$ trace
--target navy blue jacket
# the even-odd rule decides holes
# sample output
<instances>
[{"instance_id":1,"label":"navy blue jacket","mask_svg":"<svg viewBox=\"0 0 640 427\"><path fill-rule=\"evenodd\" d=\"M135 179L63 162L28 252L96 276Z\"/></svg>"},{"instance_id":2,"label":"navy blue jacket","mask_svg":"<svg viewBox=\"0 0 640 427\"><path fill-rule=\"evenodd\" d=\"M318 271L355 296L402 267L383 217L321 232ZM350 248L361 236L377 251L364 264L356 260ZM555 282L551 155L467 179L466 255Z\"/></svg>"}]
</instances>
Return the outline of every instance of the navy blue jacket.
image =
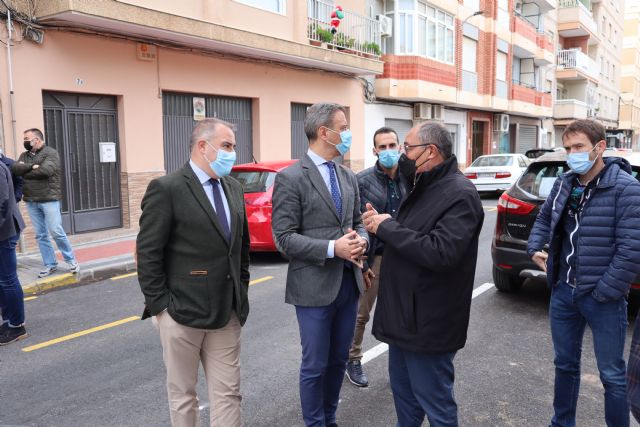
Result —
<instances>
[{"instance_id":1,"label":"navy blue jacket","mask_svg":"<svg viewBox=\"0 0 640 427\"><path fill-rule=\"evenodd\" d=\"M23 191L22 189L24 180L23 177L16 175L12 173L12 180L14 189L14 193L16 202L22 201ZM0 161L6 165L10 170L14 162L14 160L5 156L2 154L0 154Z\"/></svg>"},{"instance_id":2,"label":"navy blue jacket","mask_svg":"<svg viewBox=\"0 0 640 427\"><path fill-rule=\"evenodd\" d=\"M577 237L576 281L578 296L590 293L597 300L603 302L616 300L624 297L628 294L630 285L640 271L640 183L630 175L631 169L628 161L617 157L605 158L605 169L598 180L590 198L586 200L579 218L580 224ZM550 288L558 283L559 260L562 243L562 231L560 226L575 176L571 171L558 177L551 192L540 210L530 235L527 251L530 256L543 249L544 245L549 243L549 257L547 263L547 278Z\"/></svg>"},{"instance_id":3,"label":"navy blue jacket","mask_svg":"<svg viewBox=\"0 0 640 427\"><path fill-rule=\"evenodd\" d=\"M3 162L0 162L0 241L6 240L19 234L25 227L23 219L14 197L14 192L11 171L5 166Z\"/></svg>"}]
</instances>

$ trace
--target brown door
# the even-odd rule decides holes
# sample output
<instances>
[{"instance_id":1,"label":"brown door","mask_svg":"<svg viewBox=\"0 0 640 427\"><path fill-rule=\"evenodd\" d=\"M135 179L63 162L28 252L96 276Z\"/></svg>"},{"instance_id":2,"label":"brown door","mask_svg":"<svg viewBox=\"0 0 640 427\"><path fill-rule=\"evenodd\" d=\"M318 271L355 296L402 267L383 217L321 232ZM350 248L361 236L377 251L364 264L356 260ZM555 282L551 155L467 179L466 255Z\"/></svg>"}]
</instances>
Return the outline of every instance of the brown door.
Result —
<instances>
[{"instance_id":1,"label":"brown door","mask_svg":"<svg viewBox=\"0 0 640 427\"><path fill-rule=\"evenodd\" d=\"M479 121L472 121L472 161L483 154L485 127L485 122Z\"/></svg>"}]
</instances>

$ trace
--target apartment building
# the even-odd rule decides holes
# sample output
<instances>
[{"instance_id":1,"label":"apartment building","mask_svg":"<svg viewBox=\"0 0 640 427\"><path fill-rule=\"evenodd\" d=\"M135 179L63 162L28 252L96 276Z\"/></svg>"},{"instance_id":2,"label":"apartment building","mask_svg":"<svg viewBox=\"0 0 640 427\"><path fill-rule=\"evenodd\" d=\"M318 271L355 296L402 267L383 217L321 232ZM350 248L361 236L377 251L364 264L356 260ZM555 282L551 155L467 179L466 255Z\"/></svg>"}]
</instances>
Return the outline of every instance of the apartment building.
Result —
<instances>
[{"instance_id":1,"label":"apartment building","mask_svg":"<svg viewBox=\"0 0 640 427\"><path fill-rule=\"evenodd\" d=\"M557 80L557 98L554 105L555 145L561 145L561 137L564 127L573 120L583 118L591 118L599 120L606 127L608 144L612 146L619 146L620 142L618 129L621 59L622 52L624 0L558 0L558 23L559 45L556 76Z\"/></svg>"},{"instance_id":2,"label":"apartment building","mask_svg":"<svg viewBox=\"0 0 640 427\"><path fill-rule=\"evenodd\" d=\"M44 129L47 142L60 152L64 176L63 218L66 231L94 240L136 228L140 212L140 202L149 180L184 166L188 158L189 132L197 119L216 116L236 124L239 162L278 160L301 157L308 147L302 124L307 106L320 101L333 101L347 106L354 137L353 152L343 160L357 170L363 166L365 115L363 98L367 89L361 77L383 73L383 65L378 58L380 39L379 21L369 18L364 0L344 0L345 16L335 37L318 47L319 35L328 33L333 3L319 0L188 0L105 0L87 1L55 0L41 1L8 2L15 10L0 9L0 17L11 25L3 30L3 42L11 44L0 57L0 69L11 71L0 76L0 102L3 108L0 145L8 156L17 157L22 150L22 130L34 127ZM23 249L34 249L34 237L26 233Z\"/></svg>"},{"instance_id":3,"label":"apartment building","mask_svg":"<svg viewBox=\"0 0 640 427\"><path fill-rule=\"evenodd\" d=\"M552 113L557 36L555 9L557 0L537 0L522 2L518 0L369 0L370 13L375 14L382 23L384 73L375 80L376 102L366 105L367 120L366 133L368 141L377 127L387 125L398 129L402 138L413 124L425 120L438 120L450 130L455 142L455 153L461 166L467 165L480 155L492 153L517 152L549 144L553 130ZM367 163L375 161L371 153Z\"/></svg>"},{"instance_id":4,"label":"apartment building","mask_svg":"<svg viewBox=\"0 0 640 427\"><path fill-rule=\"evenodd\" d=\"M619 147L632 148L636 150L640 149L640 2L634 2L627 0L625 7L624 34L622 53L622 63L620 76L621 84L619 130L624 136L618 140Z\"/></svg>"}]
</instances>

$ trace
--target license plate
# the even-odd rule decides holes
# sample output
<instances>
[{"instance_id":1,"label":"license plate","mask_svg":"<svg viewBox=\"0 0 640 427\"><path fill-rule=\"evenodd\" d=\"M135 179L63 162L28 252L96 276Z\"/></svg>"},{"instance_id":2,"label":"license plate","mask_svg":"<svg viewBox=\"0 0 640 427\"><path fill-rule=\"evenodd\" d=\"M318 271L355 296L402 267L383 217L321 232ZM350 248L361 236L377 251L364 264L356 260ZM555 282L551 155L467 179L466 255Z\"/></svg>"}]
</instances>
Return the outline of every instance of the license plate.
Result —
<instances>
[{"instance_id":1,"label":"license plate","mask_svg":"<svg viewBox=\"0 0 640 427\"><path fill-rule=\"evenodd\" d=\"M486 173L478 173L478 177L481 178L493 178L495 177L495 173L490 173L484 172Z\"/></svg>"}]
</instances>

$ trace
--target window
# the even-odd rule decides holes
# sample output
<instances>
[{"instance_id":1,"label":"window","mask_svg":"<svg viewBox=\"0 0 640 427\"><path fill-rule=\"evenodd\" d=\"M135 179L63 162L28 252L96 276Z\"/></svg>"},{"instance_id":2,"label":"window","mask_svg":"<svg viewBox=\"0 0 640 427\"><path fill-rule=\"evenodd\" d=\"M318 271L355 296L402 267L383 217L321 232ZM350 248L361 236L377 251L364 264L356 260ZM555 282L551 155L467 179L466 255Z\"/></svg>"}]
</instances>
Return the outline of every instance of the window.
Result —
<instances>
[{"instance_id":1,"label":"window","mask_svg":"<svg viewBox=\"0 0 640 427\"><path fill-rule=\"evenodd\" d=\"M261 9L267 10L273 12L281 14L285 14L286 12L285 10L286 0L234 0L237 2Z\"/></svg>"},{"instance_id":2,"label":"window","mask_svg":"<svg viewBox=\"0 0 640 427\"><path fill-rule=\"evenodd\" d=\"M463 37L463 47L462 70L475 73L477 70L476 65L477 45L477 41L467 37Z\"/></svg>"},{"instance_id":3,"label":"window","mask_svg":"<svg viewBox=\"0 0 640 427\"><path fill-rule=\"evenodd\" d=\"M396 26L396 35L398 39L395 46L395 51L400 54L416 54L440 61L453 64L455 44L454 35L454 20L453 16L435 8L423 1L405 0L397 0L397 9L394 14L394 19Z\"/></svg>"},{"instance_id":4,"label":"window","mask_svg":"<svg viewBox=\"0 0 640 427\"><path fill-rule=\"evenodd\" d=\"M507 81L507 56L505 53L498 51L496 61L496 79L502 81Z\"/></svg>"}]
</instances>

